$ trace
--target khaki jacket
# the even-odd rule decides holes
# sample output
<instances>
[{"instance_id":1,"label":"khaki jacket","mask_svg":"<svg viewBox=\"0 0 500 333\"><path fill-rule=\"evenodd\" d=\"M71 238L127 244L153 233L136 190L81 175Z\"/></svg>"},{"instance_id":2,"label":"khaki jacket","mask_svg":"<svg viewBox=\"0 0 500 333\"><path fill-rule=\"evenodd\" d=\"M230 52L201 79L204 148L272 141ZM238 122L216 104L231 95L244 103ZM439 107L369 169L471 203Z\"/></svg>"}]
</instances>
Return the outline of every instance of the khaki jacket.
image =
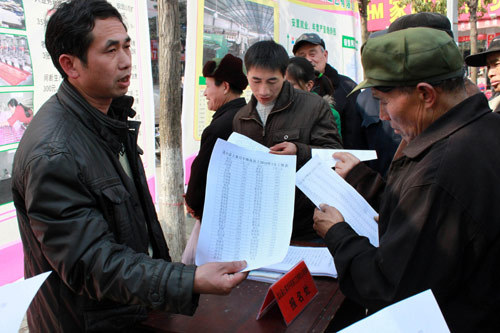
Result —
<instances>
[{"instance_id":1,"label":"khaki jacket","mask_svg":"<svg viewBox=\"0 0 500 333\"><path fill-rule=\"evenodd\" d=\"M338 133L333 115L327 102L317 95L304 91L294 89L292 85L285 81L273 109L267 119L264 127L256 109L257 101L253 94L250 102L237 113L233 120L233 131L243 134L268 147L286 141L294 143L297 147L297 170L311 158L311 148L342 148L341 139ZM311 201L307 199L303 193L297 189L295 199L294 224L292 238L297 239L311 239L317 235L312 228L312 217L314 210L314 206Z\"/></svg>"}]
</instances>

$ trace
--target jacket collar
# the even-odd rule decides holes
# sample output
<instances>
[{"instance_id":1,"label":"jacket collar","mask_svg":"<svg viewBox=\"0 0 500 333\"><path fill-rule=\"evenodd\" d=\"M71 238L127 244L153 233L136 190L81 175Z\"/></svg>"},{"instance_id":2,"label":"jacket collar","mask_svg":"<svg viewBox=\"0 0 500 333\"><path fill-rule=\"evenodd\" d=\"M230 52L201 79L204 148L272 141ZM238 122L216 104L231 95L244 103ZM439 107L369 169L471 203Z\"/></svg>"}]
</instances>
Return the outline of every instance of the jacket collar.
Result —
<instances>
[{"instance_id":1,"label":"jacket collar","mask_svg":"<svg viewBox=\"0 0 500 333\"><path fill-rule=\"evenodd\" d=\"M246 105L246 101L244 98L240 97L230 101L224 104L220 107L216 111L211 119L215 119L219 117L228 110L235 108L241 109L240 108Z\"/></svg>"},{"instance_id":2,"label":"jacket collar","mask_svg":"<svg viewBox=\"0 0 500 333\"><path fill-rule=\"evenodd\" d=\"M325 71L324 75L326 75L330 80L335 88L338 86L339 82L339 75L337 70L327 63L325 67Z\"/></svg>"},{"instance_id":3,"label":"jacket collar","mask_svg":"<svg viewBox=\"0 0 500 333\"><path fill-rule=\"evenodd\" d=\"M285 80L282 87L280 93L277 98L273 108L270 114L276 113L281 111L287 108L293 103L295 96L294 88L289 82ZM251 118L260 119L260 118L256 109L257 101L253 93L249 104L248 112L246 116L247 118Z\"/></svg>"},{"instance_id":4,"label":"jacket collar","mask_svg":"<svg viewBox=\"0 0 500 333\"><path fill-rule=\"evenodd\" d=\"M410 158L414 158L437 142L449 136L468 124L491 112L488 106L488 102L484 94L479 93L466 99L452 108L439 118L420 134L407 144L403 151L404 155Z\"/></svg>"},{"instance_id":5,"label":"jacket collar","mask_svg":"<svg viewBox=\"0 0 500 333\"><path fill-rule=\"evenodd\" d=\"M129 131L128 117L135 117L135 111L131 109L134 99L129 96L123 96L113 99L108 114L104 114L99 110L89 104L71 84L65 79L60 86L57 94L57 98L65 108L81 120L82 124L107 141L113 151L117 154L122 148L122 143L124 142Z\"/></svg>"}]
</instances>

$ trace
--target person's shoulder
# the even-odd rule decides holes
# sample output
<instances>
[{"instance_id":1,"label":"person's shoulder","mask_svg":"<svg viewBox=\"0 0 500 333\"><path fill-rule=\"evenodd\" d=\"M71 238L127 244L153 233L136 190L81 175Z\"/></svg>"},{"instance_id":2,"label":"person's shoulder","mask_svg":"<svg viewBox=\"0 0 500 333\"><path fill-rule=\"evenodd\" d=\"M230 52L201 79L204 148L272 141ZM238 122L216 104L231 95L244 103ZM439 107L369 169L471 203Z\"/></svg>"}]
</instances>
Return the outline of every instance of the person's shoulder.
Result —
<instances>
[{"instance_id":1,"label":"person's shoulder","mask_svg":"<svg viewBox=\"0 0 500 333\"><path fill-rule=\"evenodd\" d=\"M355 81L349 77L345 75L339 74L339 81L341 85L344 85L350 88L355 89L353 88L357 85Z\"/></svg>"},{"instance_id":2,"label":"person's shoulder","mask_svg":"<svg viewBox=\"0 0 500 333\"><path fill-rule=\"evenodd\" d=\"M18 148L18 151L28 155L53 154L59 151L66 151L65 145L74 132L78 125L76 121L70 117L61 105L55 95L45 102L35 115L24 133Z\"/></svg>"},{"instance_id":3,"label":"person's shoulder","mask_svg":"<svg viewBox=\"0 0 500 333\"><path fill-rule=\"evenodd\" d=\"M308 103L322 103L322 101L326 103L326 102L322 97L315 93L309 92L304 90L294 89L294 99L296 102L300 102L305 101Z\"/></svg>"}]
</instances>

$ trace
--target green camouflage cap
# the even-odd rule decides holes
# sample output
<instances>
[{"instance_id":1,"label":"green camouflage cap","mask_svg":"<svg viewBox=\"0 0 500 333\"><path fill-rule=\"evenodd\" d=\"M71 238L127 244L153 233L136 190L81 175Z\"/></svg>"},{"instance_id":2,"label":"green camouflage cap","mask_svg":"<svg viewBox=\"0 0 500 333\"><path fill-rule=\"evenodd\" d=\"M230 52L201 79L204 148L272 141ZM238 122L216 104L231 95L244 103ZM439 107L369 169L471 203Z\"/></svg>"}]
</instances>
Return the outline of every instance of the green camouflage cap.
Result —
<instances>
[{"instance_id":1,"label":"green camouflage cap","mask_svg":"<svg viewBox=\"0 0 500 333\"><path fill-rule=\"evenodd\" d=\"M368 40L363 46L361 51L363 68L366 79L356 86L351 93L363 88L378 87L416 86L419 82L436 83L448 79L464 76L463 59L458 47L446 32L428 28L410 28L403 30L392 32L385 35Z\"/></svg>"}]
</instances>

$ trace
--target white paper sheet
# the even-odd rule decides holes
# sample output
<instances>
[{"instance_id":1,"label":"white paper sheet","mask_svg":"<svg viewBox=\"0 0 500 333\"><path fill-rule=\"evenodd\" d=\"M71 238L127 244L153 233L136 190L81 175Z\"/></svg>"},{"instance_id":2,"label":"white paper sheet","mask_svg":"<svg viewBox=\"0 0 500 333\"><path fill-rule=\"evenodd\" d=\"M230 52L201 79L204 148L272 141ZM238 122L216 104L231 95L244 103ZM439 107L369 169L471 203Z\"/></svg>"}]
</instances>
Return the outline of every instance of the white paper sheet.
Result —
<instances>
[{"instance_id":1,"label":"white paper sheet","mask_svg":"<svg viewBox=\"0 0 500 333\"><path fill-rule=\"evenodd\" d=\"M17 333L29 305L42 284L44 282L51 272L49 271L25 280L20 280L0 287L0 331L7 333Z\"/></svg>"},{"instance_id":2,"label":"white paper sheet","mask_svg":"<svg viewBox=\"0 0 500 333\"><path fill-rule=\"evenodd\" d=\"M451 332L430 289L387 307L364 319L338 332L341 333L360 333L364 332L369 333L373 332L396 333L440 333Z\"/></svg>"},{"instance_id":3,"label":"white paper sheet","mask_svg":"<svg viewBox=\"0 0 500 333\"><path fill-rule=\"evenodd\" d=\"M253 140L246 136L236 132L233 132L230 136L227 141L234 144L247 149L251 150L264 152L269 153L270 149L267 147Z\"/></svg>"},{"instance_id":4,"label":"white paper sheet","mask_svg":"<svg viewBox=\"0 0 500 333\"><path fill-rule=\"evenodd\" d=\"M317 276L324 276L337 277L337 272L331 255L327 247L310 247L290 246L285 258L282 262L268 266L262 267L261 270L266 270L280 272L287 272L300 261L304 260L311 274Z\"/></svg>"},{"instance_id":5,"label":"white paper sheet","mask_svg":"<svg viewBox=\"0 0 500 333\"><path fill-rule=\"evenodd\" d=\"M330 167L334 167L338 159L333 158L333 154L337 152L344 152L349 153L355 156L361 161L365 161L377 159L377 154L375 150L357 150L335 149L312 149L312 156L318 156L327 163Z\"/></svg>"},{"instance_id":6,"label":"white paper sheet","mask_svg":"<svg viewBox=\"0 0 500 333\"><path fill-rule=\"evenodd\" d=\"M208 170L204 211L196 255L196 264L200 265L208 262L221 261L246 260L248 265L245 270L250 270L282 261L286 254L292 231L295 189L295 178L296 156L277 155L245 149L219 139L214 148Z\"/></svg>"},{"instance_id":7,"label":"white paper sheet","mask_svg":"<svg viewBox=\"0 0 500 333\"><path fill-rule=\"evenodd\" d=\"M379 243L378 234L378 226L374 219L378 214L358 192L324 162L318 156L314 156L296 173L296 185L318 208L321 203L325 203L338 209L343 216L345 220L358 234L369 238L371 244L378 247Z\"/></svg>"}]
</instances>

